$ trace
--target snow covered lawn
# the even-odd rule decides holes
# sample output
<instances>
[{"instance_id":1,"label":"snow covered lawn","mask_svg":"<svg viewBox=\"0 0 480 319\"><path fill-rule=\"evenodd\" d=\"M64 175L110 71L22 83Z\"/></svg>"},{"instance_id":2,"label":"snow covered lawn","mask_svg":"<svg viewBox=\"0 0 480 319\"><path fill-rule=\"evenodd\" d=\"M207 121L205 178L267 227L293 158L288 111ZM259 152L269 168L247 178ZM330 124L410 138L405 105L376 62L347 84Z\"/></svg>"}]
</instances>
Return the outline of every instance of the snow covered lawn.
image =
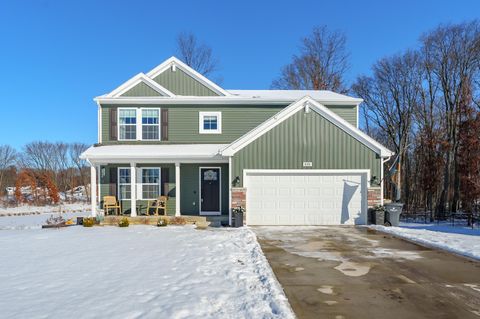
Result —
<instances>
[{"instance_id":1,"label":"snow covered lawn","mask_svg":"<svg viewBox=\"0 0 480 319\"><path fill-rule=\"evenodd\" d=\"M48 205L44 206L22 205L15 207L0 207L0 217L7 216L35 214L49 213L72 212L76 212L89 211L91 207L89 203L83 202L79 202L77 203L67 203L59 204L54 206Z\"/></svg>"},{"instance_id":2,"label":"snow covered lawn","mask_svg":"<svg viewBox=\"0 0 480 319\"><path fill-rule=\"evenodd\" d=\"M455 253L480 260L480 229L477 228L473 229L468 227L456 226L454 227L448 224L427 224L401 223L399 227L388 227L376 225L370 225L368 227L392 234L398 237L404 238L430 247L442 249Z\"/></svg>"},{"instance_id":3,"label":"snow covered lawn","mask_svg":"<svg viewBox=\"0 0 480 319\"><path fill-rule=\"evenodd\" d=\"M197 230L190 226L180 227L170 226L162 228L147 226L132 226L128 228L108 227L86 228L76 226L57 230L53 229L0 230L0 316L6 318L221 318L294 318L293 314L282 290L271 270L252 231L247 228Z\"/></svg>"}]
</instances>

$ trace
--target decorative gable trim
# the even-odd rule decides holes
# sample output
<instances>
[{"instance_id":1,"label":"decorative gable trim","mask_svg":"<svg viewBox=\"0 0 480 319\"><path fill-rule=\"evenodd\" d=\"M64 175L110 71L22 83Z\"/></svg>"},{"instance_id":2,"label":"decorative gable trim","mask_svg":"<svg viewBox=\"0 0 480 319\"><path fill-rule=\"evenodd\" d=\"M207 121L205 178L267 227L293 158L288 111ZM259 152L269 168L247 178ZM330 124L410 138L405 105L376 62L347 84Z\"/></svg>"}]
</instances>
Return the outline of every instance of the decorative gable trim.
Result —
<instances>
[{"instance_id":1,"label":"decorative gable trim","mask_svg":"<svg viewBox=\"0 0 480 319\"><path fill-rule=\"evenodd\" d=\"M151 79L143 73L139 73L105 96L111 98L120 97L131 89L137 85L142 82L163 96L170 97L175 97L175 94L174 94L156 82Z\"/></svg>"},{"instance_id":2,"label":"decorative gable trim","mask_svg":"<svg viewBox=\"0 0 480 319\"><path fill-rule=\"evenodd\" d=\"M161 64L156 67L150 71L146 75L152 80L165 71L170 68L179 68L187 74L213 91L218 94L224 96L231 96L232 94L228 92L204 76L196 71L186 64L177 58L172 56Z\"/></svg>"},{"instance_id":3,"label":"decorative gable trim","mask_svg":"<svg viewBox=\"0 0 480 319\"><path fill-rule=\"evenodd\" d=\"M239 151L281 123L286 120L299 111L303 109L307 112L311 110L315 111L341 129L374 151L382 157L388 157L393 155L394 153L342 118L321 104L317 102L309 96L306 96L293 103L238 139L221 151L222 156L232 156Z\"/></svg>"}]
</instances>

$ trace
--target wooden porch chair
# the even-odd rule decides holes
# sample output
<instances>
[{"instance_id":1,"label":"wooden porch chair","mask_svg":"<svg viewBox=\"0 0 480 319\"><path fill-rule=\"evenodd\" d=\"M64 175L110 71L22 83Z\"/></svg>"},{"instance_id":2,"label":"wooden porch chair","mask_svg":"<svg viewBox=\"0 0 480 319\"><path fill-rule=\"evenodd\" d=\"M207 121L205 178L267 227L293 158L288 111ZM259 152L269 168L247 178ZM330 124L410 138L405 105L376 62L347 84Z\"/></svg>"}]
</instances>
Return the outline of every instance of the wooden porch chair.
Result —
<instances>
[{"instance_id":1,"label":"wooden porch chair","mask_svg":"<svg viewBox=\"0 0 480 319\"><path fill-rule=\"evenodd\" d=\"M153 208L155 212L155 215L159 215L158 211L161 210L163 210L163 215L166 215L167 209L167 204L168 196L161 195L163 196L159 196L156 200L150 201L148 201L146 215L147 213L147 217L150 213L150 209Z\"/></svg>"},{"instance_id":2,"label":"wooden porch chair","mask_svg":"<svg viewBox=\"0 0 480 319\"><path fill-rule=\"evenodd\" d=\"M114 209L114 210L118 216L119 215L121 214L121 207L115 196L104 196L103 199L103 204L104 214L107 215L108 215L109 210Z\"/></svg>"}]
</instances>

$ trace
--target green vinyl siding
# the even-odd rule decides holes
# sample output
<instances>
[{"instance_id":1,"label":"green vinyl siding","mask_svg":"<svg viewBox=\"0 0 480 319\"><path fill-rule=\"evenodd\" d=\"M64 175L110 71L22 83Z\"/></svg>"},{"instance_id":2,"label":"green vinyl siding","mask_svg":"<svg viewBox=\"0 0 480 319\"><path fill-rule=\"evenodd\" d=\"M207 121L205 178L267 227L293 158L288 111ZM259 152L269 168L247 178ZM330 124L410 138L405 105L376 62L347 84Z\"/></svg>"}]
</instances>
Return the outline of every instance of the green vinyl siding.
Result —
<instances>
[{"instance_id":1,"label":"green vinyl siding","mask_svg":"<svg viewBox=\"0 0 480 319\"><path fill-rule=\"evenodd\" d=\"M110 109L115 106L102 106L101 118L102 120L102 144L115 144L142 143L149 144L172 143L229 143L240 137L280 111L284 107L280 106L264 106L260 107L252 106L223 106L219 107L203 106L172 106L156 105L150 107L155 107L168 108L169 117L168 126L168 141L111 141L110 134ZM204 111L218 111L222 113L222 134L199 134L199 113Z\"/></svg>"},{"instance_id":2,"label":"green vinyl siding","mask_svg":"<svg viewBox=\"0 0 480 319\"><path fill-rule=\"evenodd\" d=\"M191 96L218 96L218 94L177 67L175 73L170 67L166 70L153 79L155 81L168 90L176 95Z\"/></svg>"},{"instance_id":3,"label":"green vinyl siding","mask_svg":"<svg viewBox=\"0 0 480 319\"><path fill-rule=\"evenodd\" d=\"M228 197L229 193L228 184L228 164L222 163L217 164L181 164L180 168L181 214L186 215L199 215L199 167L221 167L221 203L222 215L228 215ZM169 168L169 176L170 192L168 193L167 210L168 215L175 215L176 200L175 195L175 164L142 164L138 163L137 167L152 167ZM102 200L103 196L110 195L110 168L129 167L129 164L109 164L100 167L100 193L101 207L103 204ZM137 215L145 214L148 202L147 200L137 200ZM130 199L121 201L122 212L129 214L131 205Z\"/></svg>"},{"instance_id":4,"label":"green vinyl siding","mask_svg":"<svg viewBox=\"0 0 480 319\"><path fill-rule=\"evenodd\" d=\"M156 96L162 96L162 95L143 82L141 82L126 92L122 94L122 96L129 97L135 97Z\"/></svg>"},{"instance_id":5,"label":"green vinyl siding","mask_svg":"<svg viewBox=\"0 0 480 319\"><path fill-rule=\"evenodd\" d=\"M177 105L173 106L159 105L151 105L142 107L168 108L169 112L168 135L168 141L111 141L110 134L110 109L114 107L132 107L128 105L117 106L109 105L102 105L101 111L102 141L103 144L122 144L135 143L142 144L177 143L230 143L270 118L283 109L286 105L281 106L275 105L252 106L240 105L225 106L191 105ZM222 113L222 134L199 134L199 112L216 111ZM356 106L337 106L327 105L328 108L355 126L357 113Z\"/></svg>"},{"instance_id":6,"label":"green vinyl siding","mask_svg":"<svg viewBox=\"0 0 480 319\"><path fill-rule=\"evenodd\" d=\"M371 177L375 176L380 180L381 159L375 152L313 110L307 114L301 110L248 145L235 154L232 160L232 180L239 177L239 183L233 186L241 187L243 183L243 169L305 169L302 162L312 162L310 169L371 169Z\"/></svg>"},{"instance_id":7,"label":"green vinyl siding","mask_svg":"<svg viewBox=\"0 0 480 319\"><path fill-rule=\"evenodd\" d=\"M229 201L228 197L229 193L228 182L228 164L212 164L181 164L180 168L181 190L180 202L181 208L181 213L187 215L199 215L199 202L200 198L199 179L199 171L200 167L221 167L221 203L222 215L228 215L228 207Z\"/></svg>"},{"instance_id":8,"label":"green vinyl siding","mask_svg":"<svg viewBox=\"0 0 480 319\"><path fill-rule=\"evenodd\" d=\"M175 215L175 209L176 205L175 196L175 191L174 187L175 183L175 168L174 164L138 164L137 167L152 167L169 168L169 184L173 186L170 190L168 194L167 207L167 215ZM107 165L102 165L100 168L100 172L96 172L101 175L100 176L99 194L100 198L100 207L103 208L103 196L114 195L110 193L110 168L129 167L129 164L109 164ZM137 215L145 214L148 202L148 200L141 200L137 199ZM121 203L122 212L130 214L131 205L130 200L122 200ZM118 193L118 185L116 185L117 191ZM117 197L118 200L118 194Z\"/></svg>"},{"instance_id":9,"label":"green vinyl siding","mask_svg":"<svg viewBox=\"0 0 480 319\"><path fill-rule=\"evenodd\" d=\"M349 106L341 105L326 105L327 108L335 113L344 119L352 125L356 127L357 127L357 107L359 106L353 105Z\"/></svg>"}]
</instances>

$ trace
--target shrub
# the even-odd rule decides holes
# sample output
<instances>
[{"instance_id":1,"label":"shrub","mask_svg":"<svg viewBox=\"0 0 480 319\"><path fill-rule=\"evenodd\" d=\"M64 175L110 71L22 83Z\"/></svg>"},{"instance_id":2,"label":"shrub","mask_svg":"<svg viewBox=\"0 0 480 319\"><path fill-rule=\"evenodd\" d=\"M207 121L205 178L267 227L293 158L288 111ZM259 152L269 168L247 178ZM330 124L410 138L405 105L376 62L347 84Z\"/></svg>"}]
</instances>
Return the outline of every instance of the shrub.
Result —
<instances>
[{"instance_id":1,"label":"shrub","mask_svg":"<svg viewBox=\"0 0 480 319\"><path fill-rule=\"evenodd\" d=\"M83 218L83 226L86 227L93 227L95 223L96 219L92 217L85 217L87 218Z\"/></svg>"},{"instance_id":2,"label":"shrub","mask_svg":"<svg viewBox=\"0 0 480 319\"><path fill-rule=\"evenodd\" d=\"M168 220L164 218L159 218L157 222L157 226L159 227L163 227L168 225Z\"/></svg>"},{"instance_id":3,"label":"shrub","mask_svg":"<svg viewBox=\"0 0 480 319\"><path fill-rule=\"evenodd\" d=\"M118 226L121 227L127 227L129 226L129 222L128 218L124 217L119 221Z\"/></svg>"},{"instance_id":4,"label":"shrub","mask_svg":"<svg viewBox=\"0 0 480 319\"><path fill-rule=\"evenodd\" d=\"M177 217L175 217L171 219L170 218L169 224L174 225L184 225L186 224L186 220L185 218L176 216Z\"/></svg>"}]
</instances>

